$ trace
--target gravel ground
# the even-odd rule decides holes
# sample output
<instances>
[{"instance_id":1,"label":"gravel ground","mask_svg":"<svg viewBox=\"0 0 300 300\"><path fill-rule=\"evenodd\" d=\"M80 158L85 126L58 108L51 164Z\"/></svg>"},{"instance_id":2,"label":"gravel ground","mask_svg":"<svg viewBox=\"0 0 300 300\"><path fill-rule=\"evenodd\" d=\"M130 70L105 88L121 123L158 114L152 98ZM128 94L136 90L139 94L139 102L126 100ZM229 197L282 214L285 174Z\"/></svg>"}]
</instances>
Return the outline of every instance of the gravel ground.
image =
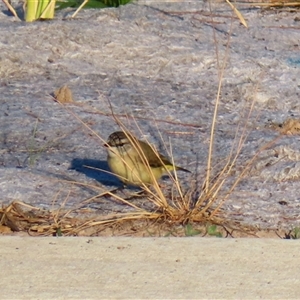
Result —
<instances>
[{"instance_id":1,"label":"gravel ground","mask_svg":"<svg viewBox=\"0 0 300 300\"><path fill-rule=\"evenodd\" d=\"M222 82L221 97L215 137L214 162L221 162L229 155L237 128L243 126L250 108L255 104L247 125L248 136L236 166L224 187L226 192L247 161L264 145L280 134L268 124L280 124L289 118L299 118L300 66L299 10L267 10L238 7L248 23L248 28L242 26L227 4L217 3L210 5L206 2L170 3L141 2L117 8L81 11L76 19L68 19L70 11L60 11L54 21L27 23L17 21L9 15L1 1L0 24L1 28L0 43L0 122L1 126L0 145L0 184L2 205L17 200L47 208L67 200L67 205L72 207L98 193L94 189L67 183L62 180L93 184L102 190L120 186L119 182L111 175L82 167L86 165L107 170L106 155L102 141L83 126L74 114L86 123L105 140L118 127L110 114L109 101L116 114L134 116L140 130L133 119L120 118L137 136L146 138L164 152L163 139L168 149L171 144L175 162L197 174L187 178L185 174L180 175L185 186L192 181L201 182L204 176L209 142L209 134L218 88L218 70L226 62ZM284 135L258 156L250 171L223 206L229 218L264 228L292 228L299 225L300 218L299 177L300 173L298 135ZM73 92L74 103L65 108L53 100L52 92L66 84ZM116 209L116 203L104 198L97 207L100 213Z\"/></svg>"}]
</instances>

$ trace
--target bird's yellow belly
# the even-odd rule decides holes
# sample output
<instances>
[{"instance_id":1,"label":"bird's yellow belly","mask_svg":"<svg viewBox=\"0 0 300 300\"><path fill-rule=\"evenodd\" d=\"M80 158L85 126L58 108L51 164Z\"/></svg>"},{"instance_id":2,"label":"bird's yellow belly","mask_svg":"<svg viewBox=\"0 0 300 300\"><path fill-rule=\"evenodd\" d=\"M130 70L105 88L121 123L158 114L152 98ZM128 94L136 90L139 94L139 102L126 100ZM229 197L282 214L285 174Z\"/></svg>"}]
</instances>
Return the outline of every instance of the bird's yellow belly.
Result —
<instances>
[{"instance_id":1,"label":"bird's yellow belly","mask_svg":"<svg viewBox=\"0 0 300 300\"><path fill-rule=\"evenodd\" d=\"M126 159L126 164L121 158L115 157L108 157L108 164L111 170L120 180L126 184L128 184L140 186L144 184L153 184L154 180L158 180L162 176L164 172L164 168L161 167L157 168L150 168L141 162L136 162L131 159Z\"/></svg>"}]
</instances>

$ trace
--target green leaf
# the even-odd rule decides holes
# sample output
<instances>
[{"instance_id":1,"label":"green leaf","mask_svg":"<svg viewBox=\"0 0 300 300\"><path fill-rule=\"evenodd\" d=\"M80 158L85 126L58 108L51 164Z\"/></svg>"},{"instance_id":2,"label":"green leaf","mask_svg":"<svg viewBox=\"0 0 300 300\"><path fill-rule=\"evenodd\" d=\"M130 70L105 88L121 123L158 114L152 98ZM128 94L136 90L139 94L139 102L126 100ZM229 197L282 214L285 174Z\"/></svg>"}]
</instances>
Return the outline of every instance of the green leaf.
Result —
<instances>
[{"instance_id":1,"label":"green leaf","mask_svg":"<svg viewBox=\"0 0 300 300\"><path fill-rule=\"evenodd\" d=\"M70 7L72 8L79 7L78 2L77 0L69 0L65 1L56 1L56 8L57 10L64 9Z\"/></svg>"},{"instance_id":2,"label":"green leaf","mask_svg":"<svg viewBox=\"0 0 300 300\"><path fill-rule=\"evenodd\" d=\"M300 227L295 227L293 230L291 235L293 239L299 239L300 237Z\"/></svg>"},{"instance_id":3,"label":"green leaf","mask_svg":"<svg viewBox=\"0 0 300 300\"><path fill-rule=\"evenodd\" d=\"M99 9L109 7L117 7L121 5L124 5L130 2L132 0L89 0L85 5L83 8L90 8ZM59 9L57 10L68 8L68 7L75 8L79 7L83 2L83 0L66 0L64 1L56 1L56 9Z\"/></svg>"},{"instance_id":4,"label":"green leaf","mask_svg":"<svg viewBox=\"0 0 300 300\"><path fill-rule=\"evenodd\" d=\"M54 236L62 236L63 235L60 227L59 226L56 230L56 235Z\"/></svg>"},{"instance_id":5,"label":"green leaf","mask_svg":"<svg viewBox=\"0 0 300 300\"><path fill-rule=\"evenodd\" d=\"M187 224L184 228L185 234L187 236L193 236L201 234L201 231L197 229L194 229L192 225L191 224Z\"/></svg>"},{"instance_id":6,"label":"green leaf","mask_svg":"<svg viewBox=\"0 0 300 300\"><path fill-rule=\"evenodd\" d=\"M207 227L207 231L208 235L212 236L221 237L222 237L222 234L218 231L217 230L217 225L211 225Z\"/></svg>"}]
</instances>

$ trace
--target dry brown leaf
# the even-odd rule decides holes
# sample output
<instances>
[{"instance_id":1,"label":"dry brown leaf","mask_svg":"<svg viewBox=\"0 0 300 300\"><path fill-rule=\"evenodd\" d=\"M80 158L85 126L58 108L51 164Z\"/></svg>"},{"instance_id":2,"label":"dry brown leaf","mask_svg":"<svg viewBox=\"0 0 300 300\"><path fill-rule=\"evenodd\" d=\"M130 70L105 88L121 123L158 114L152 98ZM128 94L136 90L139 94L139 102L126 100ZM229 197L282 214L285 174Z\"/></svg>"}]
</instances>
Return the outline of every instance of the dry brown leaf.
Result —
<instances>
[{"instance_id":1,"label":"dry brown leaf","mask_svg":"<svg viewBox=\"0 0 300 300\"><path fill-rule=\"evenodd\" d=\"M54 92L54 96L56 100L62 104L71 103L75 102L74 101L72 95L72 93L69 87L65 85L61 87Z\"/></svg>"},{"instance_id":2,"label":"dry brown leaf","mask_svg":"<svg viewBox=\"0 0 300 300\"><path fill-rule=\"evenodd\" d=\"M8 226L0 225L0 234L11 234L12 232L12 231Z\"/></svg>"},{"instance_id":3,"label":"dry brown leaf","mask_svg":"<svg viewBox=\"0 0 300 300\"><path fill-rule=\"evenodd\" d=\"M300 134L300 119L296 119L290 118L288 119L282 123L272 123L271 122L270 127L278 131L282 134L289 135L295 135Z\"/></svg>"}]
</instances>

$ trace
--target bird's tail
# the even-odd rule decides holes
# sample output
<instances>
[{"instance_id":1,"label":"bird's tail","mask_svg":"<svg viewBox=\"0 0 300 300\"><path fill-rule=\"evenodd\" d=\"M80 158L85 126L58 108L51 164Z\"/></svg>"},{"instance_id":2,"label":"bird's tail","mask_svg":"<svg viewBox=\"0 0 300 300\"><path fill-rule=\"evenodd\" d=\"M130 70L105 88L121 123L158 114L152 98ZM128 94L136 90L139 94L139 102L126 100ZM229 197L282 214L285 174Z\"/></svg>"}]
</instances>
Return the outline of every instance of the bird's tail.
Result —
<instances>
[{"instance_id":1,"label":"bird's tail","mask_svg":"<svg viewBox=\"0 0 300 300\"><path fill-rule=\"evenodd\" d=\"M176 170L184 171L185 172L190 173L192 172L184 168L176 166Z\"/></svg>"}]
</instances>

